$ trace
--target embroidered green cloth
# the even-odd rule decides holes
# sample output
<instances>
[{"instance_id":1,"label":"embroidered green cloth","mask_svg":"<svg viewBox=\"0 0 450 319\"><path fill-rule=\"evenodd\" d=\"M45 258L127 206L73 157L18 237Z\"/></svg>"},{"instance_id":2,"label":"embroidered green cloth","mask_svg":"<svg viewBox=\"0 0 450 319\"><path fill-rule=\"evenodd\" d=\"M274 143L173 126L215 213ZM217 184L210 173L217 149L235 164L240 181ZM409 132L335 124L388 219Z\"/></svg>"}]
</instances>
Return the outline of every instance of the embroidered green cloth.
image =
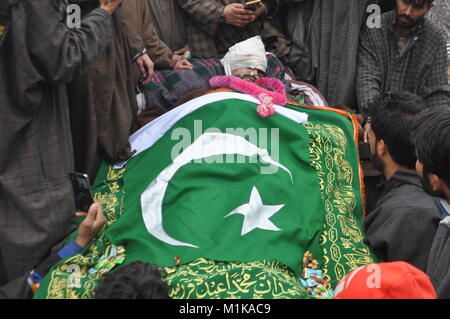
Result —
<instances>
[{"instance_id":1,"label":"embroidered green cloth","mask_svg":"<svg viewBox=\"0 0 450 319\"><path fill-rule=\"evenodd\" d=\"M310 119L303 125L278 114L263 120L256 115L256 104L247 101L227 99L205 105L178 120L155 144L136 155L122 170L103 164L94 185L95 196L104 206L108 222L106 229L80 254L62 261L45 277L35 298L91 298L103 272L88 272L115 248L124 246L126 257L124 265L136 260L155 263L167 272L162 278L169 284L171 298L309 298L299 281L303 254L309 249L319 262L331 289L348 273L360 266L374 262L374 257L364 242L362 217L361 178L355 141L355 129L349 115L338 111L287 105L290 110L307 113ZM230 143L240 143L255 150L257 156L235 156L233 161L212 145L229 147ZM242 129L249 134L245 139L236 138L236 130L231 134L229 128ZM215 136L212 141L205 130L215 127ZM258 141L252 140L252 128L257 132ZM190 143L186 144L183 139L190 135ZM198 133L198 124L201 119L202 131ZM237 146L238 154L247 152ZM260 173L265 170L274 170L268 174ZM199 149L206 156L197 156Z\"/></svg>"}]
</instances>

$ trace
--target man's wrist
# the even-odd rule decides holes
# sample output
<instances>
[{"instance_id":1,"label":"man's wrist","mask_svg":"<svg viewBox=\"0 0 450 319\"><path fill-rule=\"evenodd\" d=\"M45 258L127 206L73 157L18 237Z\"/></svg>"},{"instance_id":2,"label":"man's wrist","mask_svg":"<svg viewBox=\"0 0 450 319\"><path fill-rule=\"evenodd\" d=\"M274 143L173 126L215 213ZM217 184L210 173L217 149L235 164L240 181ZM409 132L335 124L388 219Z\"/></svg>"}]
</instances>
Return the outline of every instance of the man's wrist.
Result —
<instances>
[{"instance_id":1,"label":"man's wrist","mask_svg":"<svg viewBox=\"0 0 450 319\"><path fill-rule=\"evenodd\" d=\"M80 253L86 248L88 243L84 244L84 241L82 244L84 245L80 245L76 240L73 240L67 245L60 250L57 254L61 259L65 259L66 258Z\"/></svg>"},{"instance_id":2,"label":"man's wrist","mask_svg":"<svg viewBox=\"0 0 450 319\"><path fill-rule=\"evenodd\" d=\"M132 63L133 63L140 57L147 53L147 49L145 48L143 49L138 51L138 52L132 59Z\"/></svg>"},{"instance_id":3,"label":"man's wrist","mask_svg":"<svg viewBox=\"0 0 450 319\"><path fill-rule=\"evenodd\" d=\"M368 117L364 117L364 121L362 125L364 127L366 124L371 123L372 117L370 116L366 116Z\"/></svg>"},{"instance_id":4,"label":"man's wrist","mask_svg":"<svg viewBox=\"0 0 450 319\"><path fill-rule=\"evenodd\" d=\"M267 7L265 3L261 2L261 6L263 10L262 15L267 15L268 12Z\"/></svg>"},{"instance_id":5,"label":"man's wrist","mask_svg":"<svg viewBox=\"0 0 450 319\"><path fill-rule=\"evenodd\" d=\"M91 239L87 238L86 238L83 236L77 235L74 241L79 246L84 249L85 248L86 248L89 243Z\"/></svg>"},{"instance_id":6,"label":"man's wrist","mask_svg":"<svg viewBox=\"0 0 450 319\"><path fill-rule=\"evenodd\" d=\"M226 6L223 6L221 9L220 13L219 22L220 24L224 24L226 23L225 10Z\"/></svg>"}]
</instances>

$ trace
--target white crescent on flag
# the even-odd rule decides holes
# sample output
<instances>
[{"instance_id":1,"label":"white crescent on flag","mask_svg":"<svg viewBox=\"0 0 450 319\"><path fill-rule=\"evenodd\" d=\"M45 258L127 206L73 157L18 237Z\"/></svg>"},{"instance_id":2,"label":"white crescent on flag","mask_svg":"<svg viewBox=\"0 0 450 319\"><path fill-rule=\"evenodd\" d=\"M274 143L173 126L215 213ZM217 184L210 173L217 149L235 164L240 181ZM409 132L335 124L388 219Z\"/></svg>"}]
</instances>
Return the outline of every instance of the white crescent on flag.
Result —
<instances>
[{"instance_id":1,"label":"white crescent on flag","mask_svg":"<svg viewBox=\"0 0 450 319\"><path fill-rule=\"evenodd\" d=\"M262 149L249 142L244 138L236 135L221 133L205 133L198 138L178 156L174 159L172 163L160 173L141 195L141 207L145 225L149 233L161 241L174 246L183 246L195 248L199 248L198 246L177 240L168 235L163 228L162 209L162 205L169 182L180 168L188 164L192 161L218 155L229 155L234 154L248 156L253 156L257 155L265 162L273 165L285 171L289 174L291 181L293 180L290 170L281 164L273 160L266 149Z\"/></svg>"}]
</instances>

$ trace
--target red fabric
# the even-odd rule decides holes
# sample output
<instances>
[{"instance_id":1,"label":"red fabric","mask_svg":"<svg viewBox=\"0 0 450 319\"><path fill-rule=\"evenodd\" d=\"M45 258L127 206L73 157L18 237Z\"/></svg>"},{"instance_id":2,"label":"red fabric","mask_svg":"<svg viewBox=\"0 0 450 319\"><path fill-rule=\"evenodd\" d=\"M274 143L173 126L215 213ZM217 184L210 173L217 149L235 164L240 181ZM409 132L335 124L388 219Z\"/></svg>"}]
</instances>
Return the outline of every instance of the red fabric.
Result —
<instances>
[{"instance_id":1,"label":"red fabric","mask_svg":"<svg viewBox=\"0 0 450 319\"><path fill-rule=\"evenodd\" d=\"M392 262L385 263L366 265L348 274L339 284L335 290L335 299L436 299L436 293L428 276L420 270L405 262Z\"/></svg>"}]
</instances>

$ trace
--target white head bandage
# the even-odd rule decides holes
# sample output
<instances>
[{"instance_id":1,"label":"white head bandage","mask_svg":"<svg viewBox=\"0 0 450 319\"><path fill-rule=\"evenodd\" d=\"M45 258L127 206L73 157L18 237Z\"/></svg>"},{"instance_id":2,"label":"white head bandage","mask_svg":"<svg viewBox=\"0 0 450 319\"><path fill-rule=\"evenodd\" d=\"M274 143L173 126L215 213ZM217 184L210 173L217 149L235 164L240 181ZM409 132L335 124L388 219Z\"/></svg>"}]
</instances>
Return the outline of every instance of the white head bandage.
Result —
<instances>
[{"instance_id":1,"label":"white head bandage","mask_svg":"<svg viewBox=\"0 0 450 319\"><path fill-rule=\"evenodd\" d=\"M266 72L267 66L267 61L265 47L260 36L255 36L244 41L236 44L230 48L228 52L221 61L221 62L224 67L226 75L232 75L232 71L237 69L244 68L257 69L261 71Z\"/></svg>"}]
</instances>

